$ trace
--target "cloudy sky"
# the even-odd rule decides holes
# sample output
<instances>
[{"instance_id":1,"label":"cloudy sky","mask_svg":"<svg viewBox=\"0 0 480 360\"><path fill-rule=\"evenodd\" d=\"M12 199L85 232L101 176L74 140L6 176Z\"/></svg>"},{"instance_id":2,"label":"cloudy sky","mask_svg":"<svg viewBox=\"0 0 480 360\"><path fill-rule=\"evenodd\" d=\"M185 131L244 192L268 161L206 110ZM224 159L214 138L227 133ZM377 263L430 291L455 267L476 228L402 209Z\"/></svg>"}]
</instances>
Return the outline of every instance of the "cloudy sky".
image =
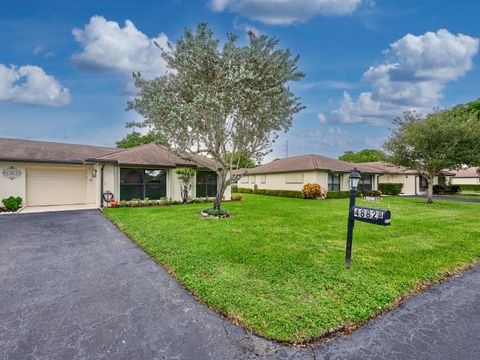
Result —
<instances>
[{"instance_id":1,"label":"cloudy sky","mask_svg":"<svg viewBox=\"0 0 480 360\"><path fill-rule=\"evenodd\" d=\"M124 127L125 122L139 119L137 114L125 111L126 103L133 91L131 72L138 71L150 79L165 72L165 65L154 42L165 45L176 40L186 27L194 28L199 22L207 22L223 40L228 32L240 34L243 42L248 30L278 37L281 45L300 55L300 68L307 74L303 81L290 85L307 107L295 117L293 128L286 134L282 134L270 158L284 156L283 146L288 139L290 155L314 153L337 157L347 150L378 147L389 133L392 119L406 110L413 109L423 112L479 98L480 73L478 52L480 32L478 17L480 2L465 0L411 0L397 1L375 0L218 0L106 1L0 0L0 136L102 145L112 145L128 131Z\"/></svg>"}]
</instances>

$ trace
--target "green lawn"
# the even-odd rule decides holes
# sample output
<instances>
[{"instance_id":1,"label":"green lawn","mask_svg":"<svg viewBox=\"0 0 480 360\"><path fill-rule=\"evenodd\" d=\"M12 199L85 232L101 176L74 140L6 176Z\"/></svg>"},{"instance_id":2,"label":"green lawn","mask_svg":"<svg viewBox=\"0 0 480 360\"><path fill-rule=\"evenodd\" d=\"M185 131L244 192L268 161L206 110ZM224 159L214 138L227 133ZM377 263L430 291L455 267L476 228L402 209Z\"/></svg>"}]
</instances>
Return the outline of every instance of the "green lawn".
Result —
<instances>
[{"instance_id":1,"label":"green lawn","mask_svg":"<svg viewBox=\"0 0 480 360\"><path fill-rule=\"evenodd\" d=\"M297 342L320 336L330 331L366 320L390 306L400 297L427 283L437 281L449 271L480 259L480 204L439 201L429 207L423 199L384 198L382 203L367 206L390 208L392 213L392 226L384 227L356 222L353 249L352 267L348 272L344 267L344 259L348 203L347 199L316 201L245 194L245 201L225 203L224 207L236 214L234 219L205 219L195 215L208 204L180 205L164 207L107 209L104 213L199 298L234 321L261 335L282 341Z\"/></svg>"},{"instance_id":2,"label":"green lawn","mask_svg":"<svg viewBox=\"0 0 480 360\"><path fill-rule=\"evenodd\" d=\"M479 199L480 201L480 193L473 193L475 192L470 193L466 192L462 192L462 193L454 195L440 195L443 196L454 197L458 198L471 199Z\"/></svg>"}]
</instances>

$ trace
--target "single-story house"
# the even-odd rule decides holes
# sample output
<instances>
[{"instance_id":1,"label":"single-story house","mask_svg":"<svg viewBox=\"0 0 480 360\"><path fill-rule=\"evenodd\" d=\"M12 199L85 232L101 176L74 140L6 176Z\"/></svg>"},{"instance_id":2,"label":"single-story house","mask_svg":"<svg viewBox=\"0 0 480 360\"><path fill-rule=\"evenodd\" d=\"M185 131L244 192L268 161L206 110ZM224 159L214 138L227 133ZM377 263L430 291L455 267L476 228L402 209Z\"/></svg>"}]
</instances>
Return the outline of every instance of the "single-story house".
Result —
<instances>
[{"instance_id":1,"label":"single-story house","mask_svg":"<svg viewBox=\"0 0 480 360\"><path fill-rule=\"evenodd\" d=\"M203 156L197 156L192 160L185 160L173 154L165 147L155 144L149 144L128 149L39 141L0 138L0 200L10 196L20 196L23 200L23 206L30 207L66 205L79 205L83 208L99 208L106 205L103 194L110 191L117 200L169 198L175 200L181 200L180 184L175 171L177 167L193 167L196 171L191 197L195 198L216 196L216 174L207 167L212 165L212 160ZM226 189L225 199L230 200L230 189Z\"/></svg>"},{"instance_id":2,"label":"single-story house","mask_svg":"<svg viewBox=\"0 0 480 360\"><path fill-rule=\"evenodd\" d=\"M237 170L240 172L246 172L245 176L241 177L238 182L238 188L253 188L277 190L301 190L306 183L318 183L327 191L336 190L349 191L349 175L355 166L362 176L359 186L360 190L378 190L378 183L403 183L402 195L409 195L426 194L428 183L425 178L416 171L394 166L383 162L357 163L351 163L314 154L309 154L281 159L250 169ZM445 171L443 176L449 176L454 174ZM439 178L435 178L434 184L438 183Z\"/></svg>"},{"instance_id":3,"label":"single-story house","mask_svg":"<svg viewBox=\"0 0 480 360\"><path fill-rule=\"evenodd\" d=\"M468 167L470 168L462 169L458 170L454 172L455 174L451 179L451 183L457 185L480 185L480 168L476 167Z\"/></svg>"}]
</instances>

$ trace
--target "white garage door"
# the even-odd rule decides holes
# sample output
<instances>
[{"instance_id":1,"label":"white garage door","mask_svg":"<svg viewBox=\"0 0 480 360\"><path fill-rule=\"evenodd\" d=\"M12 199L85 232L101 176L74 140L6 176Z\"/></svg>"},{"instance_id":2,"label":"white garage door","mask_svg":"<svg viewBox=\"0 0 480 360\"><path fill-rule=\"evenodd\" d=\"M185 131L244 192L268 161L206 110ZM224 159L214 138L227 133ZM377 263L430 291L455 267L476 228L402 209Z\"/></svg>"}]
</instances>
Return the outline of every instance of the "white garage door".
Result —
<instances>
[{"instance_id":1,"label":"white garage door","mask_svg":"<svg viewBox=\"0 0 480 360\"><path fill-rule=\"evenodd\" d=\"M78 204L82 204L86 203L87 193L87 174L85 169L67 168L27 168L27 206L57 205Z\"/></svg>"}]
</instances>

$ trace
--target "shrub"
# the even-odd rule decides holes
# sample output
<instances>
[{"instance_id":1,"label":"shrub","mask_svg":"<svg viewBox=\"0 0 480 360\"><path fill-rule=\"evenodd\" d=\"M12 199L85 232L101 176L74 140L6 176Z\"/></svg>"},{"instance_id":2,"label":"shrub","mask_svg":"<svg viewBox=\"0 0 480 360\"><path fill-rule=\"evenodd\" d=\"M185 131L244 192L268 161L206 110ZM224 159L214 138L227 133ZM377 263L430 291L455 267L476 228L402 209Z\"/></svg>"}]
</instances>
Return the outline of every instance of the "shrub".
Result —
<instances>
[{"instance_id":1,"label":"shrub","mask_svg":"<svg viewBox=\"0 0 480 360\"><path fill-rule=\"evenodd\" d=\"M138 199L126 200L122 200L118 202L116 207L143 207L162 206L182 204L182 201L179 201L166 198L163 198L159 200L151 200L145 197L145 200ZM213 202L214 198L198 198L194 199L189 199L187 203L206 203Z\"/></svg>"},{"instance_id":2,"label":"shrub","mask_svg":"<svg viewBox=\"0 0 480 360\"><path fill-rule=\"evenodd\" d=\"M462 192L463 191L476 191L480 192L480 184L461 184L463 185L459 185Z\"/></svg>"},{"instance_id":3,"label":"shrub","mask_svg":"<svg viewBox=\"0 0 480 360\"><path fill-rule=\"evenodd\" d=\"M6 210L11 211L16 211L21 208L22 204L23 201L21 197L15 197L11 196L7 198L4 198L2 201L4 206Z\"/></svg>"},{"instance_id":4,"label":"shrub","mask_svg":"<svg viewBox=\"0 0 480 360\"><path fill-rule=\"evenodd\" d=\"M400 194L404 185L401 183L379 183L378 186L379 190L384 194L391 195L395 196Z\"/></svg>"},{"instance_id":5,"label":"shrub","mask_svg":"<svg viewBox=\"0 0 480 360\"><path fill-rule=\"evenodd\" d=\"M232 185L231 188L231 192L233 193L237 193L238 191L238 185Z\"/></svg>"},{"instance_id":6,"label":"shrub","mask_svg":"<svg viewBox=\"0 0 480 360\"><path fill-rule=\"evenodd\" d=\"M303 186L302 193L302 195L304 199L316 199L323 198L325 197L325 193L319 184L313 183L308 183Z\"/></svg>"},{"instance_id":7,"label":"shrub","mask_svg":"<svg viewBox=\"0 0 480 360\"><path fill-rule=\"evenodd\" d=\"M235 195L231 197L231 200L234 201L243 201L243 199L244 199L242 195Z\"/></svg>"},{"instance_id":8,"label":"shrub","mask_svg":"<svg viewBox=\"0 0 480 360\"><path fill-rule=\"evenodd\" d=\"M444 185L438 184L440 185L434 185L433 188L433 192L435 195L450 194L457 194L460 192L461 188L459 185Z\"/></svg>"},{"instance_id":9,"label":"shrub","mask_svg":"<svg viewBox=\"0 0 480 360\"><path fill-rule=\"evenodd\" d=\"M240 193L246 193L250 194L252 193L262 195L272 196L285 197L298 198L302 198L302 193L301 191L289 190L281 190L261 189L257 189L255 190L247 188L239 188L238 191Z\"/></svg>"}]
</instances>

